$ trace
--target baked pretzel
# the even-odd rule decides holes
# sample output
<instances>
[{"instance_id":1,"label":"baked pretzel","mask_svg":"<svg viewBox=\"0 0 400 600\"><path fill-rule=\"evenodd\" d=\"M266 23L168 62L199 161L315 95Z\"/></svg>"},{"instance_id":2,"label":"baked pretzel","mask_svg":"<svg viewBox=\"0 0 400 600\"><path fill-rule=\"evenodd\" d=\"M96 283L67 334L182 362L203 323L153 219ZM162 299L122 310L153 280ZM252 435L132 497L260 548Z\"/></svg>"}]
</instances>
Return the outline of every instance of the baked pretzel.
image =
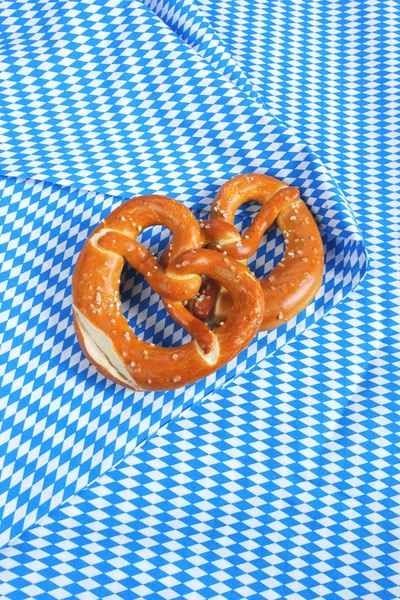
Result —
<instances>
[{"instance_id":1,"label":"baked pretzel","mask_svg":"<svg viewBox=\"0 0 400 600\"><path fill-rule=\"evenodd\" d=\"M261 280L265 303L265 309L261 330L269 330L287 322L301 311L312 301L321 285L324 266L323 244L316 224L306 205L300 198L299 191L270 176L259 174L243 174L235 177L222 186L211 207L211 219L199 223L202 230L202 244L225 255L245 262L255 253L266 230L276 221L284 237L286 248L283 258L265 278ZM232 299L228 291L222 289L218 283L209 279L204 280L200 292L191 304L192 313L202 320L212 322L224 322L232 310ZM248 229L241 236L234 225L235 212L241 205L250 201L255 201L261 204L261 208Z\"/></svg>"},{"instance_id":2,"label":"baked pretzel","mask_svg":"<svg viewBox=\"0 0 400 600\"><path fill-rule=\"evenodd\" d=\"M174 200L163 196L143 196L128 201L112 212L92 233L82 249L74 271L72 284L74 323L79 342L85 354L101 373L118 383L135 390L165 390L180 387L205 377L227 363L249 344L259 329L264 311L264 299L260 284L245 266L234 259L209 249L202 249L203 237L197 220L186 207ZM179 347L169 348L157 347L141 340L133 331L122 313L119 289L120 277L125 259L144 276L153 290L160 294L169 314L191 334L194 340ZM183 304L197 293L201 284L203 274L219 282L230 294L233 309L223 326L211 331L207 324L194 317ZM151 253L135 239L142 230L153 225L165 225L174 235L169 251L171 261L165 270Z\"/></svg>"}]
</instances>

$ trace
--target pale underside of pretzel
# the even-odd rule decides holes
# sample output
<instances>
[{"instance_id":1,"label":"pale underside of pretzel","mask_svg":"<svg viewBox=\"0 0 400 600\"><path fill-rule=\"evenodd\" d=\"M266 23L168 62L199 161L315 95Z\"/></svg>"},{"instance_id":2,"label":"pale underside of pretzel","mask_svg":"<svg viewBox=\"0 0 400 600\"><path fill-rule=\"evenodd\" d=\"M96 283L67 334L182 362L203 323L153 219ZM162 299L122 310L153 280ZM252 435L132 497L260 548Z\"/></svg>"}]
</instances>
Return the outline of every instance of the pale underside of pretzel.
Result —
<instances>
[{"instance_id":1,"label":"pale underside of pretzel","mask_svg":"<svg viewBox=\"0 0 400 600\"><path fill-rule=\"evenodd\" d=\"M269 330L287 322L305 308L313 299L321 286L324 266L324 252L320 233L312 215L306 205L300 198L299 191L270 176L259 174L247 174L237 176L222 186L211 207L211 220L201 222L203 238L203 244L228 256L246 262L257 251L263 235L275 221L284 236L285 250L283 258L261 282L264 295L265 308L261 330ZM200 319L213 323L224 322L232 310L232 299L228 291L224 289L216 282L206 278L197 297L190 304L191 312ZM241 236L234 225L235 211L243 204L254 200L261 204L261 208L248 229Z\"/></svg>"},{"instance_id":2,"label":"pale underside of pretzel","mask_svg":"<svg viewBox=\"0 0 400 600\"><path fill-rule=\"evenodd\" d=\"M72 284L74 323L79 341L86 355L102 374L127 387L137 390L168 390L187 385L209 375L228 362L250 343L259 329L264 311L264 297L259 283L243 264L209 249L202 249L203 238L197 221L188 209L176 201L164 196L143 196L128 201L112 212L97 228L86 241L75 267ZM165 348L146 343L134 333L122 312L119 288L121 274L125 259L144 276L153 290L162 295L164 304L171 316L196 339L179 347ZM203 275L212 278L229 291L234 308L224 324L213 331L189 312L182 302L190 299L200 288ZM170 263L165 270L154 256L135 240L142 230L153 225L163 225L173 232L173 240L170 249Z\"/></svg>"}]
</instances>

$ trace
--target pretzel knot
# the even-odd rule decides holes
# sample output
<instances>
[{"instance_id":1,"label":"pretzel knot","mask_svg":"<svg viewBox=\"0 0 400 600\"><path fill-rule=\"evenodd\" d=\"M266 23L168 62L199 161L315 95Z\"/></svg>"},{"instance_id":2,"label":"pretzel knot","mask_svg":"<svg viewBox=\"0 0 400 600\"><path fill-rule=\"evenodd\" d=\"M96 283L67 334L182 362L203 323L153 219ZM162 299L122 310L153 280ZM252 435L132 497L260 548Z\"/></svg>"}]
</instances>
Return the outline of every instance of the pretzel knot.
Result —
<instances>
[{"instance_id":1,"label":"pretzel knot","mask_svg":"<svg viewBox=\"0 0 400 600\"><path fill-rule=\"evenodd\" d=\"M286 248L282 259L269 274L260 282L263 291L265 307L261 330L271 329L288 321L306 307L315 296L321 285L324 265L322 241L316 224L305 203L300 199L299 191L269 176L261 174L238 175L221 187L211 207L211 219L200 223L202 230L202 244L223 254L227 257L246 262L255 253L265 232L276 221L283 234ZM232 297L228 289L222 289L220 283L207 278L203 282L200 292L191 303L190 308L194 315L204 321L214 322L225 321L232 311L233 307ZM261 204L261 208L248 229L241 236L234 225L234 219L237 208L248 201L255 201Z\"/></svg>"},{"instance_id":2,"label":"pretzel knot","mask_svg":"<svg viewBox=\"0 0 400 600\"><path fill-rule=\"evenodd\" d=\"M233 358L250 343L260 328L264 311L264 299L261 286L245 265L212 249L203 249L205 241L197 220L186 207L174 200L163 196L143 196L128 201L112 212L92 233L82 249L74 271L72 284L74 323L79 341L87 357L104 375L125 386L137 390L167 390L193 383L215 371ZM154 346L143 341L136 336L122 313L119 289L120 276L125 260L144 276L153 290L161 295L164 305L171 316L190 333L194 340L179 347L167 348ZM208 325L189 312L183 303L199 292L203 275L211 279L227 290L233 309L223 325L211 331ZM169 264L165 269L149 251L135 239L142 230L153 225L163 225L172 231L173 237L169 250Z\"/></svg>"}]
</instances>

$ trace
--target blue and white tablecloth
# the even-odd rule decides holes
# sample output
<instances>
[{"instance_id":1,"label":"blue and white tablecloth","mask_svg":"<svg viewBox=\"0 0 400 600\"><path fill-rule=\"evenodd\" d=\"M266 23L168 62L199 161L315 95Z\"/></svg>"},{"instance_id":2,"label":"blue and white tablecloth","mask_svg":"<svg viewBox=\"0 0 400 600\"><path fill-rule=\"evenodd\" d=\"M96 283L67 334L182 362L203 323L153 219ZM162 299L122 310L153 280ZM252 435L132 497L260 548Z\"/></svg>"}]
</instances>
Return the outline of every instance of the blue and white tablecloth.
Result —
<instances>
[{"instance_id":1,"label":"blue and white tablecloth","mask_svg":"<svg viewBox=\"0 0 400 600\"><path fill-rule=\"evenodd\" d=\"M399 599L399 438L397 420L399 394L398 261L399 250L398 43L399 3L390 1L350 2L276 0L120 1L102 2L5 2L0 20L1 84L0 110L3 328L2 359L4 378L0 438L0 599L50 598L253 599ZM70 279L74 262L89 230L122 199L145 192L166 192L204 215L219 185L234 174L254 170L271 173L299 187L320 224L328 259L324 285L314 304L290 324L259 338L227 368L190 389L166 394L132 394L98 376L81 355L71 326ZM160 311L159 303L141 279L126 271L122 291L130 321L158 343L177 345L187 338ZM283 251L280 236L272 232L253 264L259 274L268 271ZM165 231L153 230L142 237L157 250L166 243Z\"/></svg>"}]
</instances>

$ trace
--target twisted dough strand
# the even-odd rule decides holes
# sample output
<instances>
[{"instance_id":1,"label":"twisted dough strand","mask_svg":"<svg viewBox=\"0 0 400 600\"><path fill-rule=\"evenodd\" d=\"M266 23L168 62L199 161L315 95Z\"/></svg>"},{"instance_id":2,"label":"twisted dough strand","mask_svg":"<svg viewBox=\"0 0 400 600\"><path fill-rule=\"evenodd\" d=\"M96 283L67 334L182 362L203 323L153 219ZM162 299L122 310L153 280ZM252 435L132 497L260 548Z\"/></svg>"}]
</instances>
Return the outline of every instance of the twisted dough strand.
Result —
<instances>
[{"instance_id":1,"label":"twisted dough strand","mask_svg":"<svg viewBox=\"0 0 400 600\"><path fill-rule=\"evenodd\" d=\"M265 310L261 330L272 329L288 321L302 310L312 301L321 285L324 265L322 241L316 223L296 188L288 187L282 182L264 174L238 175L221 187L211 207L211 220L201 222L202 244L236 259L245 261L256 252L266 230L276 221L284 237L286 247L284 255L280 262L261 282L264 295ZM225 321L232 309L232 304L229 294L216 283L205 280L201 287L199 296L191 302L191 309L196 317L216 323ZM248 229L241 236L234 226L234 219L237 208L243 204L254 200L261 204L261 208Z\"/></svg>"}]
</instances>

